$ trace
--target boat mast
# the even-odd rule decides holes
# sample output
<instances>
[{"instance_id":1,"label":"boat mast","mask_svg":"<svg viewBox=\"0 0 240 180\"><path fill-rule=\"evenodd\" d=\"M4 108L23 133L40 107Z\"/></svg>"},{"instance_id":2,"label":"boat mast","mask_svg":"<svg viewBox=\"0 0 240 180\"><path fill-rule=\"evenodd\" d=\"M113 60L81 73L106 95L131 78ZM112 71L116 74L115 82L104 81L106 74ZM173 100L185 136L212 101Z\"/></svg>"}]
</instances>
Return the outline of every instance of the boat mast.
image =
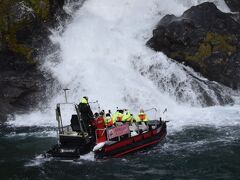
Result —
<instances>
[{"instance_id":1,"label":"boat mast","mask_svg":"<svg viewBox=\"0 0 240 180\"><path fill-rule=\"evenodd\" d=\"M71 89L66 88L64 90L63 88L65 95L65 103L68 103L67 98L67 91Z\"/></svg>"}]
</instances>

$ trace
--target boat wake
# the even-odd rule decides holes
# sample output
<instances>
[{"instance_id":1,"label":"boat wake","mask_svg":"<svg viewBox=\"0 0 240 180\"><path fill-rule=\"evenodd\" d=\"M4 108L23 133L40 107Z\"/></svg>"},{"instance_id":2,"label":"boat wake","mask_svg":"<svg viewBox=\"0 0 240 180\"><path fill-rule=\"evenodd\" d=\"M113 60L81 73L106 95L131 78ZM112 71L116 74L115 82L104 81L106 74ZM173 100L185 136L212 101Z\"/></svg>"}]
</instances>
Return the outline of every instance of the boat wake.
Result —
<instances>
[{"instance_id":1,"label":"boat wake","mask_svg":"<svg viewBox=\"0 0 240 180\"><path fill-rule=\"evenodd\" d=\"M34 159L30 160L30 162L27 162L25 165L25 167L28 167L41 166L45 163L51 161L52 161L53 158L50 157L50 158L45 157L43 154L39 154L41 155L37 155Z\"/></svg>"},{"instance_id":2,"label":"boat wake","mask_svg":"<svg viewBox=\"0 0 240 180\"><path fill-rule=\"evenodd\" d=\"M80 157L79 159L60 159L51 157L47 157L43 154L37 155L31 160L23 165L26 167L30 167L41 166L48 162L54 162L71 163L80 165L87 161L89 162L93 162L93 161L97 162L94 156L94 153L92 152L89 153L81 156Z\"/></svg>"}]
</instances>

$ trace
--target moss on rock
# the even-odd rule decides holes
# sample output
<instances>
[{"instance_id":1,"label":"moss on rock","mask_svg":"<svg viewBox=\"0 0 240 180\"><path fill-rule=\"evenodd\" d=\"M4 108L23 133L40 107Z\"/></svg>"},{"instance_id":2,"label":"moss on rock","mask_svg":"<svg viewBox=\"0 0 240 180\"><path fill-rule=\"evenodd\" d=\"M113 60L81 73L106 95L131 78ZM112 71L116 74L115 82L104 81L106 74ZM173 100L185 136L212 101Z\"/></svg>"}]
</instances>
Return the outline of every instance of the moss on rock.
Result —
<instances>
[{"instance_id":1,"label":"moss on rock","mask_svg":"<svg viewBox=\"0 0 240 180\"><path fill-rule=\"evenodd\" d=\"M236 47L230 44L232 43L233 37L230 35L221 35L216 33L208 32L206 36L204 41L212 46L212 52L220 52L227 53L229 55L234 54L232 53L236 52Z\"/></svg>"},{"instance_id":2,"label":"moss on rock","mask_svg":"<svg viewBox=\"0 0 240 180\"><path fill-rule=\"evenodd\" d=\"M48 18L50 11L50 4L49 0L26 0L26 1L34 11L38 18L45 20Z\"/></svg>"},{"instance_id":3,"label":"moss on rock","mask_svg":"<svg viewBox=\"0 0 240 180\"><path fill-rule=\"evenodd\" d=\"M23 29L28 25L34 23L34 21L38 20L42 21L46 20L49 16L50 12L50 4L49 0L26 0L22 1L18 0L0 0L0 31L1 37L0 41L5 44L5 48L6 47L11 51L24 56L26 58L27 62L28 63L35 64L32 53L33 51L31 48L21 43L18 43L16 37L16 32L19 30ZM15 9L17 5L20 6L24 6L21 8L25 8L26 12L19 12ZM29 18L29 17L28 13L30 14L32 18ZM20 13L26 13L26 15L22 14Z\"/></svg>"},{"instance_id":4,"label":"moss on rock","mask_svg":"<svg viewBox=\"0 0 240 180\"><path fill-rule=\"evenodd\" d=\"M213 54L218 52L226 54L227 56L231 56L235 51L236 53L236 47L230 44L233 39L233 37L229 35L222 35L215 33L211 32L207 32L205 37L204 39L199 45L197 52L193 55L186 54L185 57L185 58L187 61L197 63L205 72L207 64L203 61L207 58Z\"/></svg>"}]
</instances>

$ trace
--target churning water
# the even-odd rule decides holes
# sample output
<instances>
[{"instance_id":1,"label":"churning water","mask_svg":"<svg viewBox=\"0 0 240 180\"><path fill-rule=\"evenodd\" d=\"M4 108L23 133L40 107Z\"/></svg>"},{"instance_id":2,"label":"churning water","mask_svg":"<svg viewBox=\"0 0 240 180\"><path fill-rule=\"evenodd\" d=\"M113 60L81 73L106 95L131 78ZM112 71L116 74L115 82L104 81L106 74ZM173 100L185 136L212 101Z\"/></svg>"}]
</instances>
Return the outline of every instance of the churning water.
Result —
<instances>
[{"instance_id":1,"label":"churning water","mask_svg":"<svg viewBox=\"0 0 240 180\"><path fill-rule=\"evenodd\" d=\"M78 103L82 96L87 95L93 101L98 100L103 109L129 108L134 114L141 108L149 109L155 106L161 112L167 107L169 123L168 128L169 134L165 142L148 151L144 151L128 156L124 159L118 159L96 162L90 153L75 163L59 162L49 159L45 159L40 155L56 142L54 130L56 126L54 109L57 102L64 102L63 92L56 92L48 104L48 108L43 111L37 111L23 115L17 115L14 120L9 120L8 125L2 126L1 143L0 151L5 153L6 157L0 161L1 171L7 177L17 178L76 179L81 178L90 179L97 178L104 179L108 178L133 179L142 177L146 179L199 178L204 177L210 179L216 177L234 178L239 176L239 166L236 160L240 160L239 151L240 106L238 104L238 93L233 91L214 82L210 82L196 73L191 69L173 61L161 53L154 52L145 45L158 21L166 14L173 14L179 17L186 9L205 1L201 0L86 0L80 9L73 13L73 20L68 24L63 33L55 29L51 38L53 42L59 45L60 49L53 54L47 55L42 68L52 74L62 88L69 88L68 97L69 101ZM214 91L209 84L214 84L219 88L223 98L229 95L236 101L232 105L218 106L221 104ZM201 92L195 85L202 87L210 95L215 106L207 107ZM215 3L219 9L225 12L230 12L223 0L210 1ZM15 155L11 157L11 152L4 152L11 148ZM177 95L180 88L181 98ZM70 13L72 8L66 8ZM151 72L149 67L155 67ZM194 77L204 82L197 81ZM17 169L11 169L14 165Z\"/></svg>"}]
</instances>

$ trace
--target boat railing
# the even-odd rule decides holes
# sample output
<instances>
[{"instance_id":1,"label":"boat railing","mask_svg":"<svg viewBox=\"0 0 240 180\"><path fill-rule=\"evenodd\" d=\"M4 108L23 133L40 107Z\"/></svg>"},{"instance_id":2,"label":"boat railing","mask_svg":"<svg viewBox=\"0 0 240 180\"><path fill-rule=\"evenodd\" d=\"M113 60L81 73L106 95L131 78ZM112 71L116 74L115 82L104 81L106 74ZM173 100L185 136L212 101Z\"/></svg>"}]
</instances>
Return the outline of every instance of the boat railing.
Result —
<instances>
[{"instance_id":1,"label":"boat railing","mask_svg":"<svg viewBox=\"0 0 240 180\"><path fill-rule=\"evenodd\" d=\"M148 127L151 127L151 129L155 129L156 128L160 125L158 120L151 120L147 123L143 122L139 123L123 123L119 124L116 126L108 127L100 129L96 129L95 134L97 138L97 135L101 136L105 136L107 141L112 141L112 140L116 141L120 141L122 136L128 135L128 137L131 137L131 132L136 132L138 134L143 132L148 132L150 128Z\"/></svg>"},{"instance_id":2,"label":"boat railing","mask_svg":"<svg viewBox=\"0 0 240 180\"><path fill-rule=\"evenodd\" d=\"M96 137L98 137L97 135L101 136L100 137L104 135L105 133L107 141L116 140L120 141L121 140L121 136L128 135L129 138L130 136L130 131L129 126L126 122L126 124L123 124L118 126L108 127L101 129L96 129L95 133ZM100 135L99 133L100 130Z\"/></svg>"},{"instance_id":3,"label":"boat railing","mask_svg":"<svg viewBox=\"0 0 240 180\"><path fill-rule=\"evenodd\" d=\"M73 131L71 127L71 125L66 125L68 126L64 126L63 129L63 133L68 133Z\"/></svg>"}]
</instances>

